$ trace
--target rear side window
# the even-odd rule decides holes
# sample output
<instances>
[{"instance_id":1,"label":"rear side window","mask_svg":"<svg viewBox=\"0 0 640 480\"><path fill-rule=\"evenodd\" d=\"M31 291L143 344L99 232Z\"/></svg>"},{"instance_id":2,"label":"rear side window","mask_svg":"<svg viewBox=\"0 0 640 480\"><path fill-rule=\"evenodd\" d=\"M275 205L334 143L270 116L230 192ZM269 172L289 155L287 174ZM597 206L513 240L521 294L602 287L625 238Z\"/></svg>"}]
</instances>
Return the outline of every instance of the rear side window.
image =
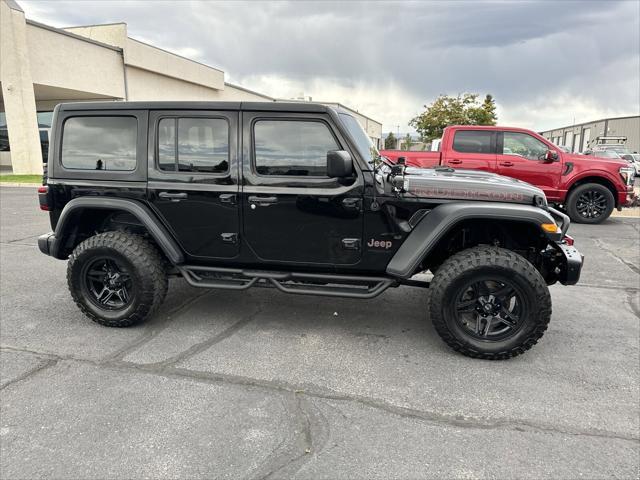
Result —
<instances>
[{"instance_id":1,"label":"rear side window","mask_svg":"<svg viewBox=\"0 0 640 480\"><path fill-rule=\"evenodd\" d=\"M326 166L327 152L340 149L339 145L326 124L316 121L260 120L254 126L255 166L257 173L263 175L294 176L326 176Z\"/></svg>"},{"instance_id":2,"label":"rear side window","mask_svg":"<svg viewBox=\"0 0 640 480\"><path fill-rule=\"evenodd\" d=\"M453 150L463 153L476 153L489 154L494 153L492 147L492 131L468 130L466 131L456 131L453 143Z\"/></svg>"},{"instance_id":3,"label":"rear side window","mask_svg":"<svg viewBox=\"0 0 640 480\"><path fill-rule=\"evenodd\" d=\"M214 118L162 118L158 125L158 166L160 170L166 171L189 172L222 173L227 172L229 168L229 127L226 119Z\"/></svg>"},{"instance_id":4,"label":"rear side window","mask_svg":"<svg viewBox=\"0 0 640 480\"><path fill-rule=\"evenodd\" d=\"M63 131L61 159L62 165L67 169L118 171L133 171L136 167L137 118L128 116L86 116L68 118L64 123Z\"/></svg>"}]
</instances>

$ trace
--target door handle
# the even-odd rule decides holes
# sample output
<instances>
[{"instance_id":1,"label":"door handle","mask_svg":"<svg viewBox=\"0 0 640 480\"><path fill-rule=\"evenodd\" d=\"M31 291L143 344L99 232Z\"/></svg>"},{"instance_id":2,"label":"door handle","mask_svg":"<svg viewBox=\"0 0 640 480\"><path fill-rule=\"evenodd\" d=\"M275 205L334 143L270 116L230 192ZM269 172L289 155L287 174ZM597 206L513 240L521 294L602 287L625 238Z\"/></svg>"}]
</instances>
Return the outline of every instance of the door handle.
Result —
<instances>
[{"instance_id":1,"label":"door handle","mask_svg":"<svg viewBox=\"0 0 640 480\"><path fill-rule=\"evenodd\" d=\"M459 164L463 163L462 160L457 159L453 159L448 162L450 164Z\"/></svg>"},{"instance_id":2,"label":"door handle","mask_svg":"<svg viewBox=\"0 0 640 480\"><path fill-rule=\"evenodd\" d=\"M182 192L178 193L166 192L161 192L157 195L161 198L165 199L169 199L173 201L177 201L182 199L186 199L188 197L187 193Z\"/></svg>"},{"instance_id":3,"label":"door handle","mask_svg":"<svg viewBox=\"0 0 640 480\"><path fill-rule=\"evenodd\" d=\"M501 166L510 167L514 165L514 163L509 161L504 161L506 162L500 162L499 165Z\"/></svg>"},{"instance_id":4,"label":"door handle","mask_svg":"<svg viewBox=\"0 0 640 480\"><path fill-rule=\"evenodd\" d=\"M342 204L345 209L357 209L359 210L361 206L361 200L358 198L346 198L342 200Z\"/></svg>"},{"instance_id":5,"label":"door handle","mask_svg":"<svg viewBox=\"0 0 640 480\"><path fill-rule=\"evenodd\" d=\"M236 195L234 194L220 194L219 198L221 202L222 203L236 204Z\"/></svg>"},{"instance_id":6,"label":"door handle","mask_svg":"<svg viewBox=\"0 0 640 480\"><path fill-rule=\"evenodd\" d=\"M277 203L277 197L273 196L265 196L267 197L259 196L249 196L248 199L249 203L252 204L252 208L255 208L255 205L266 206Z\"/></svg>"}]
</instances>

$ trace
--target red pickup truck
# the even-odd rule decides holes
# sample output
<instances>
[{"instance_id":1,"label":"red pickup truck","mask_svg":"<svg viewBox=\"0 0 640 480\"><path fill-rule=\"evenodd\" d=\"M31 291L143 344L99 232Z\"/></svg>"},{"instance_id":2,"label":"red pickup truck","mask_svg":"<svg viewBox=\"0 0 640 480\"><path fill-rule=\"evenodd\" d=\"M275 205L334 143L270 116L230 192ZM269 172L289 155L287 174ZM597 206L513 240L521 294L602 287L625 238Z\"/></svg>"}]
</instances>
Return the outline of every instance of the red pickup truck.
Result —
<instances>
[{"instance_id":1,"label":"red pickup truck","mask_svg":"<svg viewBox=\"0 0 640 480\"><path fill-rule=\"evenodd\" d=\"M543 190L549 202L564 208L572 220L578 223L600 223L609 217L614 208L620 209L633 203L636 199L633 190L634 170L626 161L563 152L560 148L534 132L520 128L485 126L450 126L445 129L440 145L440 151L408 151L384 150L380 153L395 163L399 157L405 157L406 166L426 168L439 165L462 169L480 169L515 178L532 184Z\"/></svg>"}]
</instances>

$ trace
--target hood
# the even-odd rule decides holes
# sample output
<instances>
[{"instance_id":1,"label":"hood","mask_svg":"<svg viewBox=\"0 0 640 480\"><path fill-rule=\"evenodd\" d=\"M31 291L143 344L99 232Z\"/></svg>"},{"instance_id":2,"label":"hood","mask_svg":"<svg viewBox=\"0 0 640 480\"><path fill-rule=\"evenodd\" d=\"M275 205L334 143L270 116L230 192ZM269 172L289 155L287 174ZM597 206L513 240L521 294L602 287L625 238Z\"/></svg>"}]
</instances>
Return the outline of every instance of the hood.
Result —
<instances>
[{"instance_id":1,"label":"hood","mask_svg":"<svg viewBox=\"0 0 640 480\"><path fill-rule=\"evenodd\" d=\"M502 202L526 204L531 205L547 204L545 194L539 188L519 180L480 170L458 170L443 168L425 169L409 168L405 172L404 190L414 196L425 198L435 198ZM536 196L541 199L536 202Z\"/></svg>"},{"instance_id":2,"label":"hood","mask_svg":"<svg viewBox=\"0 0 640 480\"><path fill-rule=\"evenodd\" d=\"M565 161L578 162L603 162L606 164L617 165L621 167L623 166L627 166L628 162L626 160L617 158L612 158L598 157L597 154L591 155L586 155L571 153L564 153L563 156Z\"/></svg>"}]
</instances>

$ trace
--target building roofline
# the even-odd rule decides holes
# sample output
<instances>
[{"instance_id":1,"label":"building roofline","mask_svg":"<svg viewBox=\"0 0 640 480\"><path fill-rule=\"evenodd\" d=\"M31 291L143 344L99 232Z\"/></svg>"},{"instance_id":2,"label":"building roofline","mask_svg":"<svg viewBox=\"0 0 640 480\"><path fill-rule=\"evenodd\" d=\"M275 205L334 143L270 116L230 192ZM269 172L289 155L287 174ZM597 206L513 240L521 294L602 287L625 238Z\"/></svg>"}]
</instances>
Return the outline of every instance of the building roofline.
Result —
<instances>
[{"instance_id":1,"label":"building roofline","mask_svg":"<svg viewBox=\"0 0 640 480\"><path fill-rule=\"evenodd\" d=\"M4 0L8 7L12 10L18 11L24 13L24 11L20 5L14 0Z\"/></svg>"},{"instance_id":2,"label":"building roofline","mask_svg":"<svg viewBox=\"0 0 640 480\"><path fill-rule=\"evenodd\" d=\"M603 118L595 120L569 125L562 127L558 127L541 131L543 133L547 133L552 132L558 130L563 130L567 129L586 125L596 123L607 121L617 120L621 120L633 118L640 118L640 115L630 115L626 116L614 117Z\"/></svg>"},{"instance_id":3,"label":"building roofline","mask_svg":"<svg viewBox=\"0 0 640 480\"><path fill-rule=\"evenodd\" d=\"M166 53L180 58L193 63L197 64L224 74L224 71L220 69L192 59L170 51L148 43L134 38L127 36L128 39L139 43L144 45L161 51Z\"/></svg>"},{"instance_id":4,"label":"building roofline","mask_svg":"<svg viewBox=\"0 0 640 480\"><path fill-rule=\"evenodd\" d=\"M229 86L236 89L249 93L263 97L271 100L275 102L276 100L275 98L247 88L234 84L227 82L225 82L225 86Z\"/></svg>"},{"instance_id":5,"label":"building roofline","mask_svg":"<svg viewBox=\"0 0 640 480\"><path fill-rule=\"evenodd\" d=\"M104 26L125 25L127 25L127 23L122 21L118 22L114 22L106 23L95 24L77 25L73 25L65 27L61 27L64 29L75 28L86 28Z\"/></svg>"},{"instance_id":6,"label":"building roofline","mask_svg":"<svg viewBox=\"0 0 640 480\"><path fill-rule=\"evenodd\" d=\"M30 19L26 19L26 23L33 26L47 30L73 38L82 41L115 51L121 53L122 53L122 49L118 47L100 42L68 31L47 25Z\"/></svg>"}]
</instances>

